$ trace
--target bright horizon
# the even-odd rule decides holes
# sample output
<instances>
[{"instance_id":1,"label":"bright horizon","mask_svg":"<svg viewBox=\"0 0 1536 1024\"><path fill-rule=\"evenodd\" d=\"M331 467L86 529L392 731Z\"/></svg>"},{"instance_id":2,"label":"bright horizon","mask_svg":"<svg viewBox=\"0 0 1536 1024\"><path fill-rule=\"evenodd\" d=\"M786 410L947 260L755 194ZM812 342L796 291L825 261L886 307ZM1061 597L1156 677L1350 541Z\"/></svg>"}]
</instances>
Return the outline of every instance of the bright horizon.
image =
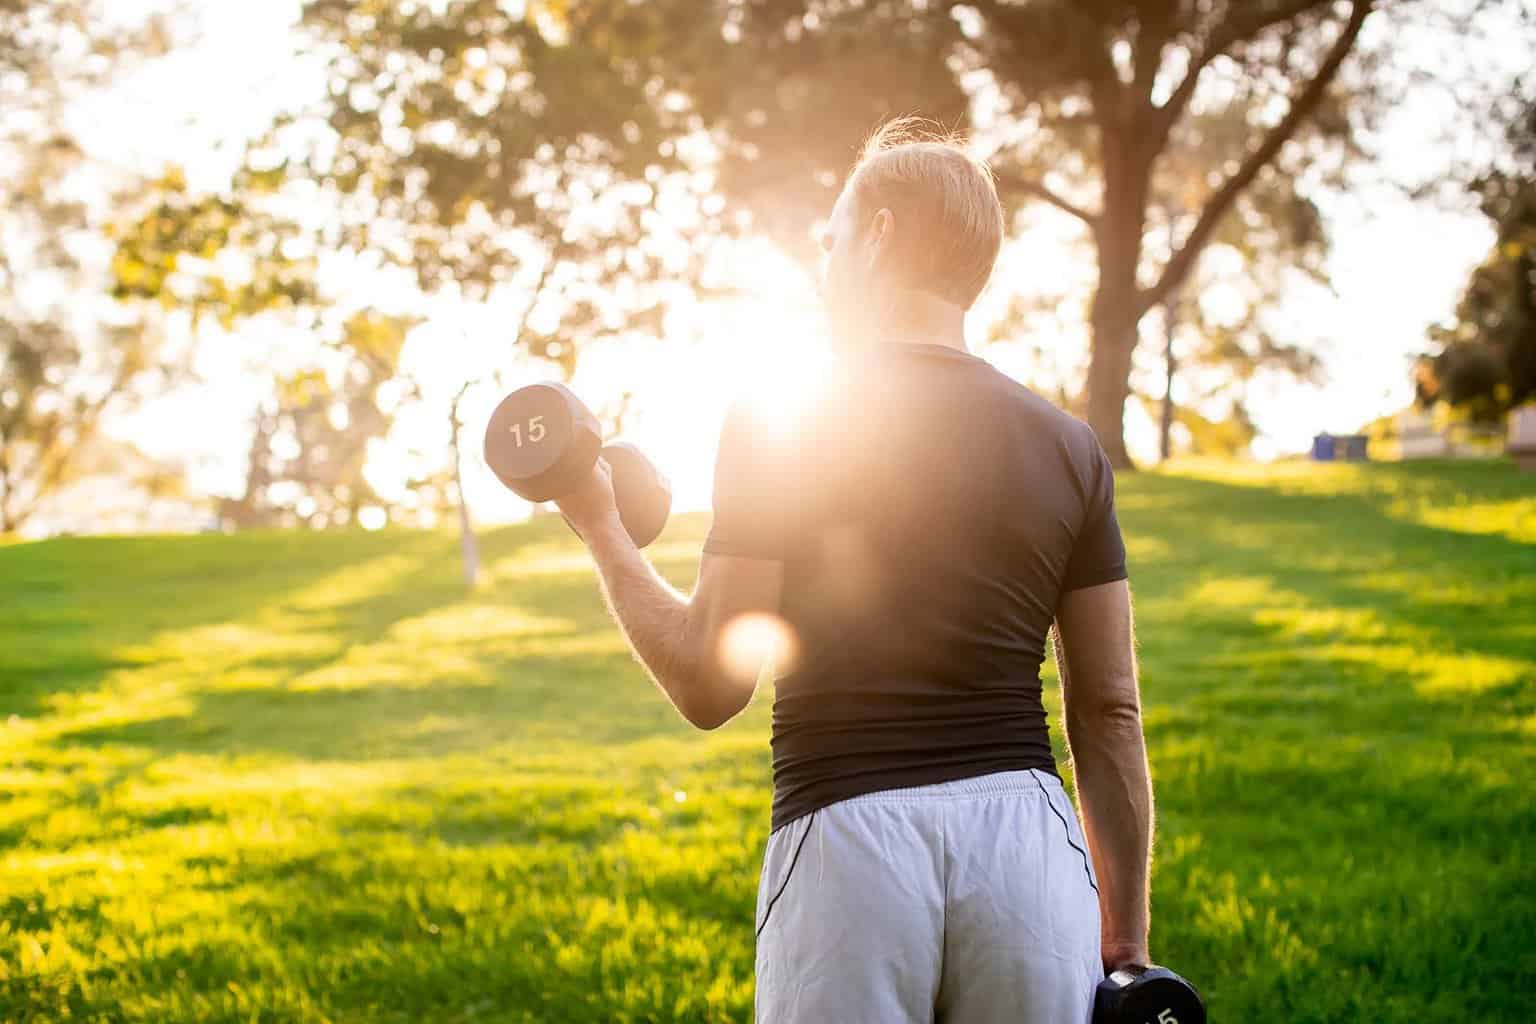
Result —
<instances>
[{"instance_id":1,"label":"bright horizon","mask_svg":"<svg viewBox=\"0 0 1536 1024\"><path fill-rule=\"evenodd\" d=\"M1261 459L1304 451L1317 431L1348 431L1410 402L1410 359L1424 348L1427 327L1450 316L1469 271L1485 254L1493 233L1478 215L1429 208L1376 186L1348 200L1337 196L1323 208L1334 245L1327 265L1336 293L1298 292L1283 304L1282 319L1294 339L1312 339L1324 363L1323 384L1313 388L1269 374L1256 379L1248 403L1261 432L1253 453ZM785 257L759 238L739 246L736 275L748 296L696 307L668 324L669 338L658 344L608 342L585 350L572 387L597 409L628 388L636 394L623 436L642 446L674 484L676 511L707 507L718 427L732 395L770 380L785 389L811 371L824 333L813 286ZM216 187L228 178L245 138L264 127L275 108L312 90L317 69L292 57L289 30L299 11L296 1L231 7L202 0L205 33L196 45L143 70L78 112L87 149L112 164L153 174L167 164L183 165L194 187ZM153 456L189 464L193 493L236 494L242 482L252 409L265 390L246 368L253 351L303 357L304 340L270 322L240 325L233 338L205 325L194 340L204 384L182 388L118 422L116 432ZM369 480L385 494L399 489L413 464L409 450L446 442L446 397L480 364L485 346L498 343L496 310L435 302L408 344L403 364L417 371L432 402L399 418L387 443L370 457ZM1068 249L1060 220L1042 216L1039 226L1009 244L981 309L1004 301L1007 286L1055 293L1091 282L1092 267L1081 250ZM472 428L465 463L467 497L477 519L495 522L524 515L526 506L499 486L480 463L477 428ZM1028 338L997 345L981 345L983 311L967 325L972 351L1027 384L1041 375ZM1382 159L1392 166L1427 162L1412 110L1390 118L1382 138ZM1086 362L1086 326L1072 317L1047 341L1058 366L1073 371ZM1142 462L1155 454L1155 427L1134 400L1126 408L1127 444ZM1160 381L1161 331L1155 313L1145 319L1136 373ZM471 423L482 423L499 394L474 394ZM529 366L525 383L551 375Z\"/></svg>"}]
</instances>

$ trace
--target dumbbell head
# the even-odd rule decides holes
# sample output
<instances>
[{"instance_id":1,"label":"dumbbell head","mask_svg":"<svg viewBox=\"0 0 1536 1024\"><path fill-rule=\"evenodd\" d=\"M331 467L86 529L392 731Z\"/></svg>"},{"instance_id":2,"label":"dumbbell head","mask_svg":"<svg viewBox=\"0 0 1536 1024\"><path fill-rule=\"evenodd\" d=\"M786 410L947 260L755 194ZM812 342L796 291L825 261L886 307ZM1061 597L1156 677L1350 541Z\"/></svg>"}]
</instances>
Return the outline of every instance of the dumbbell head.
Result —
<instances>
[{"instance_id":1,"label":"dumbbell head","mask_svg":"<svg viewBox=\"0 0 1536 1024\"><path fill-rule=\"evenodd\" d=\"M553 501L578 486L595 465L601 446L601 429L598 420L569 389L558 383L543 383L517 389L501 401L493 412L487 427L484 452L487 464L503 484L529 502Z\"/></svg>"},{"instance_id":2,"label":"dumbbell head","mask_svg":"<svg viewBox=\"0 0 1536 1024\"><path fill-rule=\"evenodd\" d=\"M670 511L671 493L669 482L640 450L631 444L621 442L602 447L601 455L611 469L616 501L622 522L637 547L645 547L657 537L665 526Z\"/></svg>"},{"instance_id":3,"label":"dumbbell head","mask_svg":"<svg viewBox=\"0 0 1536 1024\"><path fill-rule=\"evenodd\" d=\"M1151 966L1122 968L1111 973L1097 988L1092 1021L1096 1024L1206 1024L1206 1011L1198 992L1189 982L1167 968Z\"/></svg>"}]
</instances>

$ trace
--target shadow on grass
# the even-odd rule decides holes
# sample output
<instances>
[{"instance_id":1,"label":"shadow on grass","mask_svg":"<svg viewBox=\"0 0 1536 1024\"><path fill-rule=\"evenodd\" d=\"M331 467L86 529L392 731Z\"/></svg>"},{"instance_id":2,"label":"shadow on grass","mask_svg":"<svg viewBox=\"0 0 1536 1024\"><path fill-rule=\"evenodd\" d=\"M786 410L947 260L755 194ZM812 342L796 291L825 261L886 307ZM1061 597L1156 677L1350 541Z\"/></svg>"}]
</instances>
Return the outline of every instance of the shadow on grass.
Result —
<instances>
[{"instance_id":1,"label":"shadow on grass","mask_svg":"<svg viewBox=\"0 0 1536 1024\"><path fill-rule=\"evenodd\" d=\"M30 717L46 712L62 696L99 689L105 679L213 652L217 662L199 667L204 673L230 670L292 678L334 662L349 647L375 642L401 622L466 598L456 538L446 532L398 531L366 533L255 532L235 535L61 539L0 549L6 585L0 589L0 714ZM547 520L485 532L481 545L487 564L568 536L563 522ZM235 625L259 643L262 631L288 639L287 649L240 653L220 631ZM317 650L300 650L307 637Z\"/></svg>"},{"instance_id":2,"label":"shadow on grass","mask_svg":"<svg viewBox=\"0 0 1536 1024\"><path fill-rule=\"evenodd\" d=\"M617 659L593 659L591 670L573 679L569 661L546 659L535 665L524 661L506 682L463 685L444 683L410 687L374 685L352 689L301 690L266 688L208 692L197 696L192 712L70 732L59 737L61 742L95 747L124 745L146 748L159 757L185 753L226 755L277 754L317 761L423 758L553 743L620 743L653 736L686 734L688 728L634 669L626 681L612 678L627 666ZM602 716L588 715L601 687L610 684L630 695L601 697L609 706Z\"/></svg>"},{"instance_id":3,"label":"shadow on grass","mask_svg":"<svg viewBox=\"0 0 1536 1024\"><path fill-rule=\"evenodd\" d=\"M367 590L345 604L321 602L314 613L328 616L321 628L336 640L323 652L249 649L221 636L217 650L188 653L211 660L216 678L188 687L182 695L186 710L70 729L57 737L63 745L138 747L157 757L175 754L277 754L313 760L357 760L426 757L556 742L620 743L652 736L676 736L690 732L624 649L599 596L590 568L520 577L513 567L473 592L463 589L456 567L423 555L399 566L385 587ZM520 547L537 548L555 535L569 547L559 522L541 528L518 527L488 533L484 547L488 564L513 561ZM675 579L690 575L697 563L688 557L667 557L657 565ZM293 595L278 596L252 614L292 607ZM322 589L329 578L346 587L346 567L308 583ZM263 683L222 684L219 678L262 679Z\"/></svg>"},{"instance_id":4,"label":"shadow on grass","mask_svg":"<svg viewBox=\"0 0 1536 1024\"><path fill-rule=\"evenodd\" d=\"M1422 629L1447 649L1530 657L1531 623L1518 602L1536 598L1536 547L1492 535L1478 535L1384 517L1379 502L1355 496L1290 495L1199 480L1150 476L1139 481L1124 513L1128 534L1158 538L1160 553L1131 568L1138 597L1190 601L1185 612L1196 620L1231 618L1207 613L1192 597L1192 586L1212 577L1261 577L1288 591L1326 598L1318 604L1369 612L1382 621ZM1214 519L1209 510L1220 508L1223 515Z\"/></svg>"}]
</instances>

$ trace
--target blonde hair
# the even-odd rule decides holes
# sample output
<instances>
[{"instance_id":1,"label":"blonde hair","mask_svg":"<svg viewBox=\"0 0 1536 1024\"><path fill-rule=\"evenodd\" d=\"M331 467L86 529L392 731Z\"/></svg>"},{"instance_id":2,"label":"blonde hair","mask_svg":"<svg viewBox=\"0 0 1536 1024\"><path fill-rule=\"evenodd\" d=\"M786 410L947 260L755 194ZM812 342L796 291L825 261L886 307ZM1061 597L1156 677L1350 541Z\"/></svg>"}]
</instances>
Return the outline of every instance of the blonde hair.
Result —
<instances>
[{"instance_id":1,"label":"blonde hair","mask_svg":"<svg viewBox=\"0 0 1536 1024\"><path fill-rule=\"evenodd\" d=\"M848 182L859 218L866 219L883 207L892 210L896 224L894 269L903 285L932 292L968 310L990 278L1004 234L1004 214L989 167L968 153L960 136L937 130L922 119L907 117L886 122L868 139Z\"/></svg>"}]
</instances>

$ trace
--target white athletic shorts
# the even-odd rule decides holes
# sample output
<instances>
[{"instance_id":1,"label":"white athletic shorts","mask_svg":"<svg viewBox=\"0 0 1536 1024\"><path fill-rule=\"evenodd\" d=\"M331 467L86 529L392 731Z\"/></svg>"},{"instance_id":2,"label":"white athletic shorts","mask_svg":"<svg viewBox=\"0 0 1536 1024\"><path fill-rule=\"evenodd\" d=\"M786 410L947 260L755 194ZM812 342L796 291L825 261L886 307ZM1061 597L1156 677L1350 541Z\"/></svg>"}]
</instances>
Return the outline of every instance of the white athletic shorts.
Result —
<instances>
[{"instance_id":1,"label":"white athletic shorts","mask_svg":"<svg viewBox=\"0 0 1536 1024\"><path fill-rule=\"evenodd\" d=\"M769 837L760 880L756 916L756 1021L764 1024L1087 1024L1102 971L1097 883L1077 815L1058 778L1043 771L1013 771L933 785L875 793L832 804L780 827Z\"/></svg>"}]
</instances>

